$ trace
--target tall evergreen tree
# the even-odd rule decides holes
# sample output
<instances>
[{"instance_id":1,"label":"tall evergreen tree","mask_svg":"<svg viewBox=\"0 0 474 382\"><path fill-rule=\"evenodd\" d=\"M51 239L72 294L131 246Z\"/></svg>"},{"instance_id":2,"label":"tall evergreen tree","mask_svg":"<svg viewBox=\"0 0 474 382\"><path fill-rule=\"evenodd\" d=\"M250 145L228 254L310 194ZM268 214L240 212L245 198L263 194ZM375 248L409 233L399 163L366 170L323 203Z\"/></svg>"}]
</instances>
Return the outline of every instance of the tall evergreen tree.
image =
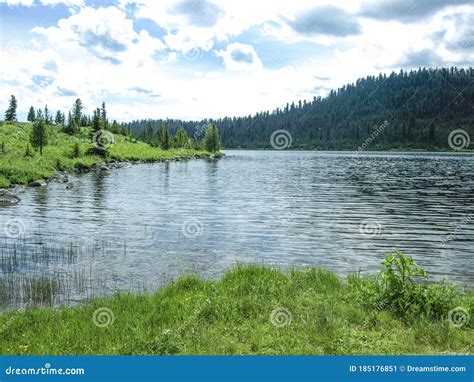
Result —
<instances>
[{"instance_id":1,"label":"tall evergreen tree","mask_svg":"<svg viewBox=\"0 0 474 382\"><path fill-rule=\"evenodd\" d=\"M93 111L92 126L92 132L93 134L97 132L101 129L101 125L100 114L101 112L99 108L97 108L97 109Z\"/></svg>"},{"instance_id":2,"label":"tall evergreen tree","mask_svg":"<svg viewBox=\"0 0 474 382\"><path fill-rule=\"evenodd\" d=\"M82 113L83 107L82 101L79 98L74 102L72 114L76 126L81 126Z\"/></svg>"},{"instance_id":3,"label":"tall evergreen tree","mask_svg":"<svg viewBox=\"0 0 474 382\"><path fill-rule=\"evenodd\" d=\"M166 150L170 149L171 145L171 139L168 127L166 124L162 123L158 131L158 139L160 147Z\"/></svg>"},{"instance_id":4,"label":"tall evergreen tree","mask_svg":"<svg viewBox=\"0 0 474 382\"><path fill-rule=\"evenodd\" d=\"M28 113L27 118L28 121L30 122L34 122L35 120L36 115L35 110L33 106L31 106Z\"/></svg>"},{"instance_id":5,"label":"tall evergreen tree","mask_svg":"<svg viewBox=\"0 0 474 382\"><path fill-rule=\"evenodd\" d=\"M64 123L64 116L59 109L56 113L55 118L55 123L58 125L63 125Z\"/></svg>"},{"instance_id":6,"label":"tall evergreen tree","mask_svg":"<svg viewBox=\"0 0 474 382\"><path fill-rule=\"evenodd\" d=\"M5 120L11 122L12 122L16 121L17 117L16 111L17 109L17 101L14 95L11 95L10 98L9 102L9 106L5 113Z\"/></svg>"},{"instance_id":7,"label":"tall evergreen tree","mask_svg":"<svg viewBox=\"0 0 474 382\"><path fill-rule=\"evenodd\" d=\"M209 124L205 134L204 141L204 148L208 151L212 152L216 152L220 150L221 142L219 132L217 127L215 124L211 123L212 124Z\"/></svg>"},{"instance_id":8,"label":"tall evergreen tree","mask_svg":"<svg viewBox=\"0 0 474 382\"><path fill-rule=\"evenodd\" d=\"M52 124L52 117L50 113L49 112L47 105L45 105L44 112L44 120L46 124Z\"/></svg>"},{"instance_id":9,"label":"tall evergreen tree","mask_svg":"<svg viewBox=\"0 0 474 382\"><path fill-rule=\"evenodd\" d=\"M100 111L100 117L101 125L103 129L107 129L108 127L108 122L106 109L105 104L105 102L102 102L101 108Z\"/></svg>"},{"instance_id":10,"label":"tall evergreen tree","mask_svg":"<svg viewBox=\"0 0 474 382\"><path fill-rule=\"evenodd\" d=\"M33 127L30 138L30 142L33 147L40 150L41 157L43 152L43 148L47 143L47 134L45 121L42 113L38 113L37 117L34 123L33 122Z\"/></svg>"},{"instance_id":11,"label":"tall evergreen tree","mask_svg":"<svg viewBox=\"0 0 474 382\"><path fill-rule=\"evenodd\" d=\"M175 140L175 144L174 146L178 148L183 148L188 146L189 142L189 138L186 132L182 126L180 126L177 131L175 137L174 142Z\"/></svg>"}]
</instances>

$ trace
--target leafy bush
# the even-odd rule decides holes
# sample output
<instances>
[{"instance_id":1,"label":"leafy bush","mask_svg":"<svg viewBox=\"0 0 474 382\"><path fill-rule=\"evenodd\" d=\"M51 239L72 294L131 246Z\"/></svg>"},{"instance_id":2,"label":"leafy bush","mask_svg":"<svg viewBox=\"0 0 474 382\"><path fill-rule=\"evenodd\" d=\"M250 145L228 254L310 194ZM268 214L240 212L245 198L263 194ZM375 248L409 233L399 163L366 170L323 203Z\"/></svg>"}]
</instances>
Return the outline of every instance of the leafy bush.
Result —
<instances>
[{"instance_id":1,"label":"leafy bush","mask_svg":"<svg viewBox=\"0 0 474 382\"><path fill-rule=\"evenodd\" d=\"M465 305L463 295L454 283L449 284L445 280L436 284L429 284L424 282L427 277L427 273L415 263L412 257L403 255L401 251L395 250L391 253L388 253L382 263L383 267L378 277L368 278L363 278L353 275L348 280L353 290L353 298L368 309L378 311L388 311L394 315L409 321L424 319L432 319L439 320L446 319L451 309L460 306Z\"/></svg>"}]
</instances>

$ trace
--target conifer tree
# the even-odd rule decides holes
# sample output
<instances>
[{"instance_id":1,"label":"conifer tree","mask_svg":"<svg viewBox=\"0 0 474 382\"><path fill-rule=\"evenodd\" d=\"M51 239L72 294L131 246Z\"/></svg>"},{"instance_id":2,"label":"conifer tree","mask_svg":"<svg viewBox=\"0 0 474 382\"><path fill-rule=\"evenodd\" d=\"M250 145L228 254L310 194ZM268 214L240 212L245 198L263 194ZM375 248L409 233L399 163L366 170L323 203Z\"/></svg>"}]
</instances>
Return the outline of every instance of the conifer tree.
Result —
<instances>
[{"instance_id":1,"label":"conifer tree","mask_svg":"<svg viewBox=\"0 0 474 382\"><path fill-rule=\"evenodd\" d=\"M102 105L100 111L100 119L101 125L103 129L107 129L108 127L107 113L106 110L105 106L105 102L102 102Z\"/></svg>"},{"instance_id":2,"label":"conifer tree","mask_svg":"<svg viewBox=\"0 0 474 382\"><path fill-rule=\"evenodd\" d=\"M72 115L70 110L68 113L67 123L64 125L63 130L68 134L72 135L77 131L78 127L75 122L74 117L73 119Z\"/></svg>"},{"instance_id":3,"label":"conifer tree","mask_svg":"<svg viewBox=\"0 0 474 382\"><path fill-rule=\"evenodd\" d=\"M175 137L174 142L175 140L175 144L174 146L178 148L183 148L188 146L189 142L189 138L186 132L182 126L180 126L177 131Z\"/></svg>"},{"instance_id":4,"label":"conifer tree","mask_svg":"<svg viewBox=\"0 0 474 382\"><path fill-rule=\"evenodd\" d=\"M47 134L45 121L40 109L39 109L35 122L33 123L33 127L32 132L30 138L31 145L36 149L40 149L40 156L43 152L43 148L47 143Z\"/></svg>"},{"instance_id":5,"label":"conifer tree","mask_svg":"<svg viewBox=\"0 0 474 382\"><path fill-rule=\"evenodd\" d=\"M64 114L59 110L58 110L55 116L55 123L58 125L64 125Z\"/></svg>"},{"instance_id":6,"label":"conifer tree","mask_svg":"<svg viewBox=\"0 0 474 382\"><path fill-rule=\"evenodd\" d=\"M208 151L212 152L216 152L220 150L221 143L219 134L218 129L216 125L211 123L212 124L209 124L205 134L204 141L204 148Z\"/></svg>"},{"instance_id":7,"label":"conifer tree","mask_svg":"<svg viewBox=\"0 0 474 382\"><path fill-rule=\"evenodd\" d=\"M170 135L168 128L164 123L162 123L158 132L158 140L160 147L164 149L164 150L168 150L171 146L171 142Z\"/></svg>"},{"instance_id":8,"label":"conifer tree","mask_svg":"<svg viewBox=\"0 0 474 382\"><path fill-rule=\"evenodd\" d=\"M83 106L82 102L78 97L75 102L73 106L73 110L72 115L76 126L80 126L81 125L82 115Z\"/></svg>"},{"instance_id":9,"label":"conifer tree","mask_svg":"<svg viewBox=\"0 0 474 382\"><path fill-rule=\"evenodd\" d=\"M16 111L17 107L17 101L14 95L11 95L9 102L9 106L5 113L5 121L13 122L16 121L17 117Z\"/></svg>"},{"instance_id":10,"label":"conifer tree","mask_svg":"<svg viewBox=\"0 0 474 382\"><path fill-rule=\"evenodd\" d=\"M36 114L33 106L31 106L28 113L27 118L28 121L30 122L34 122L35 120Z\"/></svg>"},{"instance_id":11,"label":"conifer tree","mask_svg":"<svg viewBox=\"0 0 474 382\"><path fill-rule=\"evenodd\" d=\"M50 122L50 118L51 118L47 105L45 105L44 112L44 122L47 124L51 123Z\"/></svg>"}]
</instances>

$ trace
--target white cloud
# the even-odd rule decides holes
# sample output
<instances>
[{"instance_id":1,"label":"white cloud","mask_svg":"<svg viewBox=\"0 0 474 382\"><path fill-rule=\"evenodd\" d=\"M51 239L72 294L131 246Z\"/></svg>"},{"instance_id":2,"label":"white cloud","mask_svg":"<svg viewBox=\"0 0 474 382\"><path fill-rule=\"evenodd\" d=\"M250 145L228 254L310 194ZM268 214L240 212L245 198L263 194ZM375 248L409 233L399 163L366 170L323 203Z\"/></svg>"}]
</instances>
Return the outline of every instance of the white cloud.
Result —
<instances>
[{"instance_id":1,"label":"white cloud","mask_svg":"<svg viewBox=\"0 0 474 382\"><path fill-rule=\"evenodd\" d=\"M42 5L53 6L59 4L63 4L67 6L75 6L77 7L82 6L86 3L85 2L84 0L38 0L40 1Z\"/></svg>"},{"instance_id":2,"label":"white cloud","mask_svg":"<svg viewBox=\"0 0 474 382\"><path fill-rule=\"evenodd\" d=\"M11 6L19 6L17 5L26 6L32 6L34 2L34 0L0 0L0 4L2 3Z\"/></svg>"},{"instance_id":3,"label":"white cloud","mask_svg":"<svg viewBox=\"0 0 474 382\"><path fill-rule=\"evenodd\" d=\"M224 61L226 68L230 70L257 70L263 68L262 62L258 56L254 48L250 45L238 43L235 43L227 45L226 50L222 50L216 51L217 56L222 57Z\"/></svg>"}]
</instances>

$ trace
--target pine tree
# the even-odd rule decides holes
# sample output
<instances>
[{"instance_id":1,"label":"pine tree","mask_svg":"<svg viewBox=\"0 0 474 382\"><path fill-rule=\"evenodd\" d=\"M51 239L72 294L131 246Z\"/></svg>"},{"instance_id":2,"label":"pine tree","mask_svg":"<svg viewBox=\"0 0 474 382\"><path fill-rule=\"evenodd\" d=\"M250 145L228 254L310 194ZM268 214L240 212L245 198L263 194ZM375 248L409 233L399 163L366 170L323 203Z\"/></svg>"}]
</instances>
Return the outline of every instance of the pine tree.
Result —
<instances>
[{"instance_id":1,"label":"pine tree","mask_svg":"<svg viewBox=\"0 0 474 382\"><path fill-rule=\"evenodd\" d=\"M75 102L73 106L73 110L72 115L76 126L81 126L82 114L83 106L82 102L78 97Z\"/></svg>"},{"instance_id":2,"label":"pine tree","mask_svg":"<svg viewBox=\"0 0 474 382\"><path fill-rule=\"evenodd\" d=\"M33 124L33 127L30 139L31 144L35 149L39 148L41 156L43 152L43 148L47 143L47 134L45 121L39 109L39 111L37 118Z\"/></svg>"},{"instance_id":3,"label":"pine tree","mask_svg":"<svg viewBox=\"0 0 474 382\"><path fill-rule=\"evenodd\" d=\"M77 131L78 127L75 122L75 121L72 116L71 111L69 111L68 114L67 123L64 125L63 123L63 129L65 133L72 135ZM63 120L64 118L64 113L63 115Z\"/></svg>"},{"instance_id":4,"label":"pine tree","mask_svg":"<svg viewBox=\"0 0 474 382\"><path fill-rule=\"evenodd\" d=\"M170 134L167 126L163 123L162 123L158 132L158 140L159 144L162 149L167 150L171 147L171 143Z\"/></svg>"},{"instance_id":5,"label":"pine tree","mask_svg":"<svg viewBox=\"0 0 474 382\"><path fill-rule=\"evenodd\" d=\"M45 105L44 112L44 119L46 124L50 124L50 117L51 119L50 115L47 105Z\"/></svg>"},{"instance_id":6,"label":"pine tree","mask_svg":"<svg viewBox=\"0 0 474 382\"><path fill-rule=\"evenodd\" d=\"M9 102L9 106L5 113L5 121L13 122L16 121L17 117L16 113L17 105L17 101L14 95L11 95Z\"/></svg>"},{"instance_id":7,"label":"pine tree","mask_svg":"<svg viewBox=\"0 0 474 382\"><path fill-rule=\"evenodd\" d=\"M96 132L100 131L101 127L100 114L101 112L99 108L97 108L97 109L93 111L92 128L92 134L95 134Z\"/></svg>"},{"instance_id":8,"label":"pine tree","mask_svg":"<svg viewBox=\"0 0 474 382\"><path fill-rule=\"evenodd\" d=\"M183 148L188 146L189 142L189 138L186 132L182 126L180 126L177 131L175 137L175 144L174 146L178 148Z\"/></svg>"},{"instance_id":9,"label":"pine tree","mask_svg":"<svg viewBox=\"0 0 474 382\"><path fill-rule=\"evenodd\" d=\"M205 134L204 141L204 149L210 152L217 152L220 150L221 140L220 142L220 137L218 129L216 125L211 123L212 124L209 124Z\"/></svg>"},{"instance_id":10,"label":"pine tree","mask_svg":"<svg viewBox=\"0 0 474 382\"><path fill-rule=\"evenodd\" d=\"M120 127L116 120L115 119L112 123L111 131L115 134L117 134L122 133L120 129Z\"/></svg>"},{"instance_id":11,"label":"pine tree","mask_svg":"<svg viewBox=\"0 0 474 382\"><path fill-rule=\"evenodd\" d=\"M31 106L28 113L27 118L28 121L30 122L34 122L35 120L36 114L33 106Z\"/></svg>"},{"instance_id":12,"label":"pine tree","mask_svg":"<svg viewBox=\"0 0 474 382\"><path fill-rule=\"evenodd\" d=\"M107 129L108 127L107 112L106 114L105 102L103 102L101 108L100 113L100 117L101 125L103 129Z\"/></svg>"}]
</instances>

